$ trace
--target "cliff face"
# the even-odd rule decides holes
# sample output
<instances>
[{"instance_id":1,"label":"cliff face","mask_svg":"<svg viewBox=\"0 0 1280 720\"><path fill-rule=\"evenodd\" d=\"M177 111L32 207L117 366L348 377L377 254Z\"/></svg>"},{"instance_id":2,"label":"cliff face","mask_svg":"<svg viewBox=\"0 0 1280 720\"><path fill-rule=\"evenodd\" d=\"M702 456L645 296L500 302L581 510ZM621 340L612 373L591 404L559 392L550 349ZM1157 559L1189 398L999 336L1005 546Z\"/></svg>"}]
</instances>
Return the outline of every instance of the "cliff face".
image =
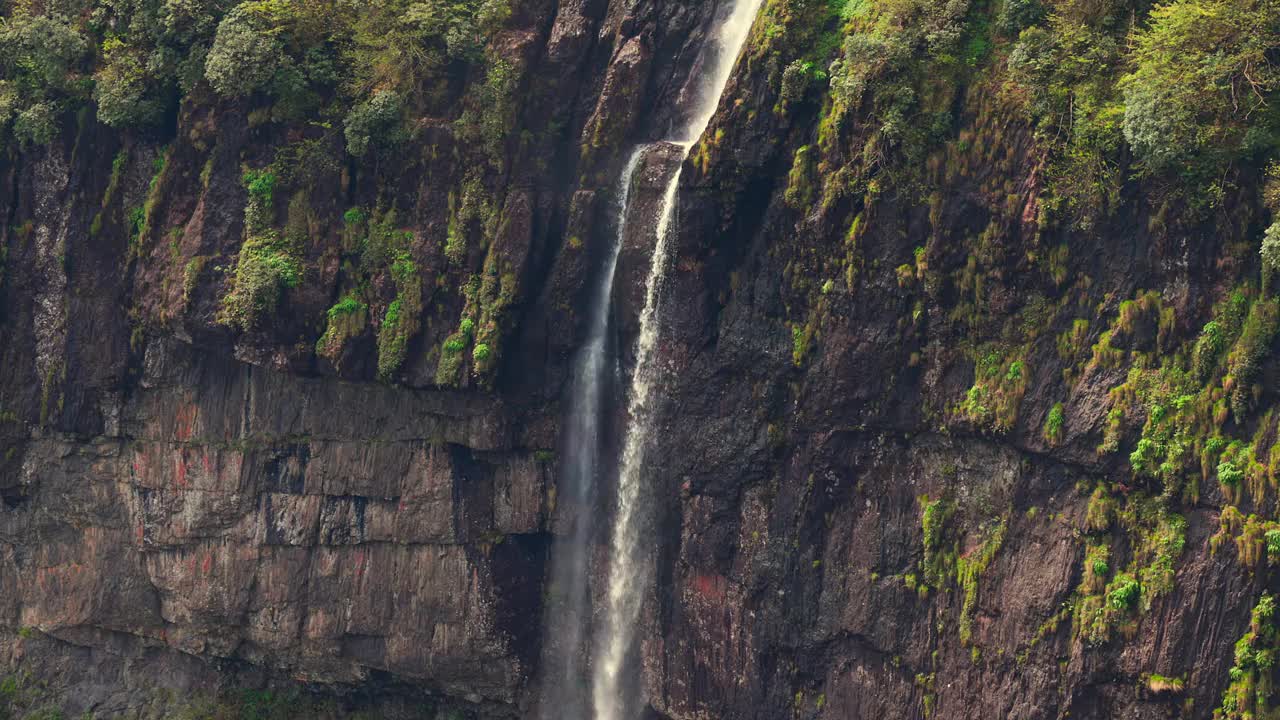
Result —
<instances>
[{"instance_id":1,"label":"cliff face","mask_svg":"<svg viewBox=\"0 0 1280 720\"><path fill-rule=\"evenodd\" d=\"M658 138L670 126L715 9L713 5L531 0L487 43L510 71L502 99L484 98L484 76L457 76L454 101L497 117L496 147L463 132L456 107L421 112L396 152L353 157L330 127L274 120L261 104L227 100L198 84L166 132L122 133L81 112L46 145L7 148L0 171L0 499L0 656L7 671L45 679L39 698L69 711L164 716L183 705L184 693L301 684L309 694L391 714L527 717L535 703L549 545L565 520L556 511L557 448L570 357L580 341L589 285L611 233L617 176L633 142ZM837 128L817 82L796 91L791 64L840 21L823 4L769 1L708 130L683 169L673 267L662 297L663 400L650 470L657 574L645 595L638 670L652 712L665 718L1209 717L1239 677L1269 688L1271 664L1239 664L1238 639L1269 653L1256 605L1268 590L1274 488L1276 308L1258 282L1261 165L1236 165L1216 204L1196 211L1154 177L1124 173L1106 210L1082 222L1045 212L1056 149L1006 88L1000 56L932 85L922 103L948 111L951 123L918 156L896 166L866 160L886 147L866 100ZM629 368L652 236L625 238L614 305L622 370ZM263 295L248 285L264 227L290 240L298 277ZM652 203L670 164L657 152L636 182L640 203ZM254 173L271 167L274 187L253 186Z\"/></svg>"}]
</instances>

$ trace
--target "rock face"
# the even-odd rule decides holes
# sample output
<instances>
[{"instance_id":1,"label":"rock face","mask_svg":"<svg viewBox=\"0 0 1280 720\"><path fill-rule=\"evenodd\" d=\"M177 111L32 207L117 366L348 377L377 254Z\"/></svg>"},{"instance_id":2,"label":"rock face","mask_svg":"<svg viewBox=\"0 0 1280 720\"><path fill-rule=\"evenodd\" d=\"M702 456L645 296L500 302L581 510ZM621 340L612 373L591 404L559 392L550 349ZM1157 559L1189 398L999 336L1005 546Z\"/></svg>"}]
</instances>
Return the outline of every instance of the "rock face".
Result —
<instances>
[{"instance_id":1,"label":"rock face","mask_svg":"<svg viewBox=\"0 0 1280 720\"><path fill-rule=\"evenodd\" d=\"M310 693L397 715L450 710L469 717L527 717L536 701L543 591L556 515L557 447L569 361L581 338L587 289L609 239L616 176L634 143L660 138L676 114L715 3L538 1L498 40L521 80L500 170L467 187L476 154L447 118L422 117L398 163L346 157L337 135L263 121L247 107L194 90L164 143L72 118L50 145L6 152L0 172L0 554L0 660L7 671L44 676L65 711L164 717L184 693L301 684ZM1243 517L1275 499L1272 485L1243 497L1204 468L1193 500L1152 510L1161 488L1129 467L1147 412L1114 413L1132 369L1152 368L1152 353L1185 353L1234 287L1256 276L1257 200L1247 191L1226 194L1220 218L1162 229L1154 188L1135 180L1129 202L1087 230L1041 223L1043 153L1028 123L982 82L956 89L954 138L927 158L928 195L889 182L854 199L800 203L803 150L818 132L816 110L784 103L780 62L756 54L758 27L712 122L683 169L674 265L660 312L665 397L651 475L657 579L645 596L639 671L652 714L666 718L1209 718L1229 685L1234 649L1269 578L1248 556ZM267 209L276 225L298 230L305 273L260 325L237 330L220 317L247 229L244 173L308 143L341 160L307 184L283 182ZM372 237L377 221L402 236L423 282L407 295L390 270L366 278L376 299L327 351L335 305L350 286L354 233ZM622 367L629 365L652 235L639 229L626 235L613 300ZM1276 366L1266 335L1245 419L1230 432L1273 445ZM679 152L657 143L639 170L637 213L649 212ZM380 368L392 302L420 305L395 368ZM1120 570L1141 577L1142 600L1110 615L1091 604L1110 600ZM458 333L487 339L450 362L449 341ZM345 210L382 210L357 231Z\"/></svg>"}]
</instances>

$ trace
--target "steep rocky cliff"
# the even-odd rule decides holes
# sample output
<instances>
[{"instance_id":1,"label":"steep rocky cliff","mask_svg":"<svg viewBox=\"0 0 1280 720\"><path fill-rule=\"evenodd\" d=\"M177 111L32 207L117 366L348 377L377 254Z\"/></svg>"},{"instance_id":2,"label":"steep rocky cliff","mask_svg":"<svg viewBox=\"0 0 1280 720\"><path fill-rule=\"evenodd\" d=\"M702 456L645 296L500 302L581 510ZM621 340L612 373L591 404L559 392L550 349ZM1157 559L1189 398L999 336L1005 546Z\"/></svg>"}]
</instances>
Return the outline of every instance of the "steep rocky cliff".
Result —
<instances>
[{"instance_id":1,"label":"steep rocky cliff","mask_svg":"<svg viewBox=\"0 0 1280 720\"><path fill-rule=\"evenodd\" d=\"M1280 562L1275 335L1280 314L1258 247L1269 220L1265 142L1182 173L1155 165L1081 80L1045 101L1027 80L1026 48L1038 26L1058 27L1084 4L870 4L768 0L712 121L682 171L672 268L659 306L662 403L649 471L657 574L645 594L636 669L651 716L671 718L1090 718L1265 717L1271 706L1273 562ZM398 136L365 152L356 125L286 112L276 90L229 97L212 71L183 92L167 117L137 129L104 121L107 96L61 101L47 138L10 133L0 165L0 650L6 711L160 717L192 711L193 699L269 689L316 716L366 711L397 717L525 717L536 707L548 556L565 511L556 501L564 395L594 276L612 231L617 176L635 143L660 138L683 108L715 3L521 0L484 40L481 61L451 63L441 87L407 95ZM629 372L653 233L626 236L612 305L621 377ZM1141 2L1091 10L1080 25L1112 40L1108 56L1077 72L1089 82L1132 66L1119 43L1152 9ZM677 154L654 152L634 182L643 212ZM904 47L868 51L860 39L886 35ZM598 513L610 513L613 475L605 473ZM1280 103L1255 69L1251 93ZM598 576L608 564L602 536L592 567ZM617 397L610 437L627 422Z\"/></svg>"}]
</instances>

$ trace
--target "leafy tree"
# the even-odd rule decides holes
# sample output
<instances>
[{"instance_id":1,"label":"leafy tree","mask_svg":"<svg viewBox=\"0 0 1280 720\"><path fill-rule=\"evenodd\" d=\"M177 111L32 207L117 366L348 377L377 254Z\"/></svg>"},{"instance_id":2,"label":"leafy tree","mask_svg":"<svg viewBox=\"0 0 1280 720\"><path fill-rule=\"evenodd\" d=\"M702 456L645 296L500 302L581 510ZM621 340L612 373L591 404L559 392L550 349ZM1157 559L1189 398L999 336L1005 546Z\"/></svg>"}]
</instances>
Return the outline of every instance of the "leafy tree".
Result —
<instances>
[{"instance_id":1,"label":"leafy tree","mask_svg":"<svg viewBox=\"0 0 1280 720\"><path fill-rule=\"evenodd\" d=\"M54 110L49 103L40 102L32 105L21 112L16 116L13 126L13 133L22 145L35 144L46 144L52 140L56 133L57 127Z\"/></svg>"},{"instance_id":2,"label":"leafy tree","mask_svg":"<svg viewBox=\"0 0 1280 720\"><path fill-rule=\"evenodd\" d=\"M380 91L368 100L355 106L347 116L345 123L345 134L348 150L354 156L359 157L365 155L371 147L381 144L393 144L401 139L403 133L401 118L401 101L397 93L390 91Z\"/></svg>"},{"instance_id":3,"label":"leafy tree","mask_svg":"<svg viewBox=\"0 0 1280 720\"><path fill-rule=\"evenodd\" d=\"M157 121L163 109L159 101L149 94L146 70L139 55L117 38L110 38L102 44L105 63L95 74L95 85L94 96L98 106L98 116L101 121L114 127L138 126L151 124Z\"/></svg>"},{"instance_id":4,"label":"leafy tree","mask_svg":"<svg viewBox=\"0 0 1280 720\"><path fill-rule=\"evenodd\" d=\"M214 42L206 61L205 75L215 90L224 95L232 97L242 97L264 88L286 61L282 44L268 21L265 1L241 4L227 14L219 24Z\"/></svg>"},{"instance_id":5,"label":"leafy tree","mask_svg":"<svg viewBox=\"0 0 1280 720\"><path fill-rule=\"evenodd\" d=\"M1133 69L1122 81L1125 104L1123 131L1130 146L1148 168L1157 171L1179 170L1187 174L1215 167L1263 147L1274 146L1275 116L1266 99L1280 84L1280 74L1270 61L1280 44L1280 4L1273 0L1179 0L1153 9L1147 28L1134 34Z\"/></svg>"},{"instance_id":6,"label":"leafy tree","mask_svg":"<svg viewBox=\"0 0 1280 720\"><path fill-rule=\"evenodd\" d=\"M1280 220L1271 224L1265 232L1260 251L1261 258L1265 269L1270 273L1274 273L1280 269Z\"/></svg>"}]
</instances>

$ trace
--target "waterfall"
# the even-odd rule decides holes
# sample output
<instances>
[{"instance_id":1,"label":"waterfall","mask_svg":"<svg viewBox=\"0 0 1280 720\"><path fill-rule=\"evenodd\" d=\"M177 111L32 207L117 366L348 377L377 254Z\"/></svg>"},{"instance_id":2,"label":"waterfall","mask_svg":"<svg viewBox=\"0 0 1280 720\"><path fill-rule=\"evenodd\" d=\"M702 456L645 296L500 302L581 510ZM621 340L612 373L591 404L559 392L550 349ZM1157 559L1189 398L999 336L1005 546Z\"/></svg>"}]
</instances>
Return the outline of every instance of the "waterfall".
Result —
<instances>
[{"instance_id":1,"label":"waterfall","mask_svg":"<svg viewBox=\"0 0 1280 720\"><path fill-rule=\"evenodd\" d=\"M655 353L659 333L658 310L660 292L667 265L669 243L678 215L676 205L681 169L689 151L709 124L762 0L731 0L731 10L709 38L712 46L702 51L713 53L708 60L709 71L694 86L690 110L685 126L677 131L673 142L682 148L681 165L667 183L656 229L656 242L646 281L635 366L628 397L629 421L620 462L615 523L610 545L609 570L603 625L597 633L598 646L594 662L592 696L596 720L624 720L639 715L624 696L626 656L631 652L651 556L641 549L641 535L647 511L642 472L654 422L654 394L659 374Z\"/></svg>"},{"instance_id":2,"label":"waterfall","mask_svg":"<svg viewBox=\"0 0 1280 720\"><path fill-rule=\"evenodd\" d=\"M585 673L584 642L590 622L589 552L594 534L596 482L600 470L602 406L605 390L610 299L618 258L622 245L632 177L646 147L641 145L632 152L617 185L615 234L591 299L586 338L574 359L569 409L565 431L565 463L557 501L570 508L570 532L553 547L551 596L556 601L548 603L541 717L545 720L587 720L586 692L580 687Z\"/></svg>"}]
</instances>

